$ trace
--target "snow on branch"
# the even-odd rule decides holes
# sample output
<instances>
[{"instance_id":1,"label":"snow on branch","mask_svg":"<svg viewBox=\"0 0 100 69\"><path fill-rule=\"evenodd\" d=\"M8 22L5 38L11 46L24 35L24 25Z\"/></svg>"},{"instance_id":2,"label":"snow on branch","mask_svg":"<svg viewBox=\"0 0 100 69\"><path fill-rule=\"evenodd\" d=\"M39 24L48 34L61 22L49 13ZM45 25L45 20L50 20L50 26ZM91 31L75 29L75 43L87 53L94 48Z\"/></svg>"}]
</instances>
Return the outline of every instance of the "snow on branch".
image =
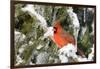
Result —
<instances>
[{"instance_id":1,"label":"snow on branch","mask_svg":"<svg viewBox=\"0 0 100 69\"><path fill-rule=\"evenodd\" d=\"M25 11L23 12L28 11L31 16L35 16L38 20L41 27L45 30L47 29L47 23L44 17L39 14L34 10L34 6L32 5L27 5L26 7L22 8L22 11Z\"/></svg>"}]
</instances>

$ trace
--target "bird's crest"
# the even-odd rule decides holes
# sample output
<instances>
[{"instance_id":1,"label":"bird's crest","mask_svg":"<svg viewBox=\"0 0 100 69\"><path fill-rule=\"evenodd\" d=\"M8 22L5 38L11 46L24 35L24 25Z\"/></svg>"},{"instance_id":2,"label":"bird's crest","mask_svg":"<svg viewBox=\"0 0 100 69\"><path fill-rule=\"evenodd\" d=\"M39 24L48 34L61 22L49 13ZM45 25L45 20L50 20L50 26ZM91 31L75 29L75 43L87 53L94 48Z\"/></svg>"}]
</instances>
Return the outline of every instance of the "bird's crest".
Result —
<instances>
[{"instance_id":1,"label":"bird's crest","mask_svg":"<svg viewBox=\"0 0 100 69\"><path fill-rule=\"evenodd\" d=\"M56 20L53 25L54 29L56 29L55 32L59 32L60 33L63 29L61 25L61 22L58 20Z\"/></svg>"},{"instance_id":2,"label":"bird's crest","mask_svg":"<svg viewBox=\"0 0 100 69\"><path fill-rule=\"evenodd\" d=\"M59 20L58 20L54 22L53 27L61 27L61 24Z\"/></svg>"}]
</instances>

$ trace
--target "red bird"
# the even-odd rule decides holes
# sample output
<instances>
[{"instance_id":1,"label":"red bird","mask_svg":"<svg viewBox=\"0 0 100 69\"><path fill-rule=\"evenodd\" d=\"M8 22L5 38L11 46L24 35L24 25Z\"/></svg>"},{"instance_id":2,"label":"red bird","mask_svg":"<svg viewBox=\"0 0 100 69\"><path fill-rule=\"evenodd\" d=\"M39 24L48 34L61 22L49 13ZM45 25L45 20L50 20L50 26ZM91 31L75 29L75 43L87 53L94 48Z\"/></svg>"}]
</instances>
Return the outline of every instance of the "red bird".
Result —
<instances>
[{"instance_id":1,"label":"red bird","mask_svg":"<svg viewBox=\"0 0 100 69\"><path fill-rule=\"evenodd\" d=\"M59 48L61 48L68 45L68 44L72 44L74 46L77 46L76 43L77 42L74 37L65 31L62 27L60 23L60 21L55 21L53 27L49 27L48 30L44 35L44 37L48 37L48 36L56 43ZM76 48L80 55L84 57L85 56L83 52L78 48L76 47Z\"/></svg>"},{"instance_id":2,"label":"red bird","mask_svg":"<svg viewBox=\"0 0 100 69\"><path fill-rule=\"evenodd\" d=\"M61 48L66 45L66 47L68 43L73 44L75 46L76 43L74 37L68 33L66 32L65 32L60 23L60 21L56 21L54 24L53 29L54 27L54 34L53 38L54 42L58 45L59 48Z\"/></svg>"}]
</instances>

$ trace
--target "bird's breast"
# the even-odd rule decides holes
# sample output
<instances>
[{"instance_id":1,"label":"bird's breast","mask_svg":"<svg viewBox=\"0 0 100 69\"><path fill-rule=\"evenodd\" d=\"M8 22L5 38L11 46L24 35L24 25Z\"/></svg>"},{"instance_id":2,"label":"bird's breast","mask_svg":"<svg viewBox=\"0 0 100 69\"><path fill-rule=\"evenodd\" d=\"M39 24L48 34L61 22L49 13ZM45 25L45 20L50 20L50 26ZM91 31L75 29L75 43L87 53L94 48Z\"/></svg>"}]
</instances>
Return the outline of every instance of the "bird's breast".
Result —
<instances>
[{"instance_id":1,"label":"bird's breast","mask_svg":"<svg viewBox=\"0 0 100 69\"><path fill-rule=\"evenodd\" d=\"M73 37L69 36L67 36L67 34L63 36L60 34L54 34L54 38L55 42L58 46L60 48L61 48L69 43L75 44L75 41Z\"/></svg>"}]
</instances>

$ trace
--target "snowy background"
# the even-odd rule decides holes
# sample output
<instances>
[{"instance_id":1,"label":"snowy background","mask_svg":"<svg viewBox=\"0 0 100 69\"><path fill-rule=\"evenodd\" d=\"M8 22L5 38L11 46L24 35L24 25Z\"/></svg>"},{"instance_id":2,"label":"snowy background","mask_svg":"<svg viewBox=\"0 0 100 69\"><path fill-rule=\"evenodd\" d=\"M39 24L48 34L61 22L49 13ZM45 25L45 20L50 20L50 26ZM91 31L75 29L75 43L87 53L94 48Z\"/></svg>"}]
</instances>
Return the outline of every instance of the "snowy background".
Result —
<instances>
[{"instance_id":1,"label":"snowy background","mask_svg":"<svg viewBox=\"0 0 100 69\"><path fill-rule=\"evenodd\" d=\"M0 19L3 20L3 21L0 22L3 22L1 26L1 29L0 29L3 32L0 34L1 35L0 38L2 39L0 41L1 41L0 45L2 48L1 47L0 54L2 54L2 56L0 58L1 63L0 64L1 69L4 69L4 68L6 69L9 68L9 64L8 63L9 63L9 57L10 55L9 55L9 50L11 49L9 48L10 44L9 43L10 41L9 40L11 39L9 38L10 34L9 34L9 30L11 30L9 29L10 26L9 26L9 23L8 23L10 19L9 18L10 15L8 15L8 13L7 14L6 13L1 15L2 18L4 18L4 20L3 19ZM56 69L57 68L58 69L59 68L60 69L60 68L65 68L68 67L68 68L74 68L74 67L80 69L80 68L86 68L87 69L88 66L89 68L95 68L95 67L99 67L100 60L98 59L99 58L99 56L97 58L98 61L97 61L97 64L94 64L91 66L91 64L90 65L77 65L77 66L61 66L61 67L58 67L58 68L57 67L49 67L53 69ZM99 2L91 1L91 2L88 2L88 0L84 2L81 1L78 1L78 3L83 3L83 4L97 4L97 7L99 5ZM7 18L8 19L6 22L5 17L3 17L4 15L7 16L8 15L8 18ZM99 45L97 49L98 49L98 52L99 52ZM77 3L77 1L76 1L75 2L73 1L73 3ZM5 8L5 11L6 11L6 7L5 6L3 8ZM69 3L72 3L72 1L69 1ZM98 11L99 7L98 7L97 12L99 12L99 10ZM98 17L99 16L99 13L98 14L97 17L100 18ZM9 9L9 6L7 6L8 9ZM98 34L100 33L97 30ZM97 25L97 27L99 28L98 26L100 25ZM62 2L62 1L59 1L59 2ZM97 21L97 23L100 23ZM8 5L8 3L6 5ZM2 8L2 6L0 6ZM7 10L8 12L9 10ZM7 64L6 62L8 62ZM48 68L46 67L46 69ZM98 39L99 37L97 38ZM2 13L2 11L1 12ZM6 36L4 37L4 36ZM7 42L5 43L5 42ZM98 53L97 53L99 55ZM6 66L4 67L4 66ZM3 10L3 9L2 9ZM99 19L98 19L99 20ZM98 40L99 41L99 40ZM97 44L98 45L98 44ZM43 69L44 69L44 68Z\"/></svg>"},{"instance_id":2,"label":"snowy background","mask_svg":"<svg viewBox=\"0 0 100 69\"><path fill-rule=\"evenodd\" d=\"M94 61L94 25L95 9L90 7L84 7L66 6L59 6L43 5L25 4L21 4L19 3L14 5L15 7L14 20L15 18L14 30L14 34L15 40L14 44L15 50L15 62L14 62L16 66L21 65L30 65L41 64L66 63L81 62L90 61ZM52 27L54 23L57 19L58 20L61 22L61 26L62 26L64 30L74 37L77 43L76 45L78 49L77 55L76 53L76 49L73 45L69 44L64 47L60 49L59 50L57 46L50 38L46 37L52 33L52 35L53 35L51 27ZM79 51L80 48L80 53ZM48 28L49 26L50 28ZM51 29L51 32L50 30Z\"/></svg>"}]
</instances>

